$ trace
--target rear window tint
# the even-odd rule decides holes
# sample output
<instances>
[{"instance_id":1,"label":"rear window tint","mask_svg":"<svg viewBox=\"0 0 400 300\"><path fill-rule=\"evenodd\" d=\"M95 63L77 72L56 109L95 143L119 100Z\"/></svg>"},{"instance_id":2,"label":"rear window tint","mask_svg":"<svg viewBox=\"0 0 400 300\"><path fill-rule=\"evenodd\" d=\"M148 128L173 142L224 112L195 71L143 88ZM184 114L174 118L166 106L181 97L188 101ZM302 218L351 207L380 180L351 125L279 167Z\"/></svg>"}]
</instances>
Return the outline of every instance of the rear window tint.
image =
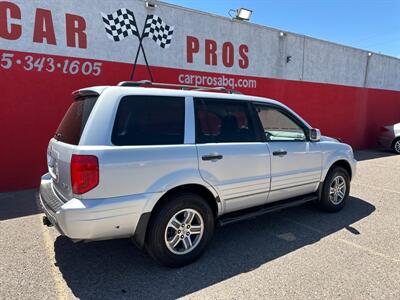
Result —
<instances>
[{"instance_id":1,"label":"rear window tint","mask_svg":"<svg viewBox=\"0 0 400 300\"><path fill-rule=\"evenodd\" d=\"M64 116L58 128L54 137L58 140L65 143L76 145L78 145L83 131L89 116L96 102L98 97L86 97L73 102Z\"/></svg>"},{"instance_id":2,"label":"rear window tint","mask_svg":"<svg viewBox=\"0 0 400 300\"><path fill-rule=\"evenodd\" d=\"M122 98L118 108L115 122L112 134L112 143L115 145L155 145L178 144L183 144L184 140L184 129L185 107L185 102L183 97L146 96L130 96Z\"/></svg>"},{"instance_id":3,"label":"rear window tint","mask_svg":"<svg viewBox=\"0 0 400 300\"><path fill-rule=\"evenodd\" d=\"M248 142L256 142L260 140L256 134L248 103L245 101L233 100L233 101L218 99L195 99L196 131L196 143L225 143Z\"/></svg>"}]
</instances>

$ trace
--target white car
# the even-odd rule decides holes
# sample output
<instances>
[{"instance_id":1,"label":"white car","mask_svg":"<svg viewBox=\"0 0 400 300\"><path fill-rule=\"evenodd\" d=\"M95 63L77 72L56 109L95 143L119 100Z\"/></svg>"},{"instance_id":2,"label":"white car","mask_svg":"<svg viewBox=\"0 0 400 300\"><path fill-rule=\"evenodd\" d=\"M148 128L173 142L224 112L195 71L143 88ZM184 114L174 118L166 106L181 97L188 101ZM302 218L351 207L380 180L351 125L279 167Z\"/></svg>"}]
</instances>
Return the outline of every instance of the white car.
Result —
<instances>
[{"instance_id":1,"label":"white car","mask_svg":"<svg viewBox=\"0 0 400 300\"><path fill-rule=\"evenodd\" d=\"M384 147L390 149L392 149L395 153L400 154L400 123L397 123L397 124L385 126L381 128L381 132L379 140L379 144Z\"/></svg>"},{"instance_id":2,"label":"white car","mask_svg":"<svg viewBox=\"0 0 400 300\"><path fill-rule=\"evenodd\" d=\"M205 249L211 238L216 224L223 225L312 201L324 210L332 212L341 210L348 199L351 179L355 176L356 164L351 147L331 138L321 137L318 129L314 129L292 110L275 100L232 93L223 93L223 89L215 89L186 86L181 90L161 88L166 85L146 82L123 82L116 86L101 86L82 89L73 93L74 100L49 144L47 156L49 172L42 177L39 196L40 204L45 214L44 224L55 226L61 234L75 240L97 240L130 237L141 247L145 247L152 257L162 264L171 267L183 266L195 260Z\"/></svg>"}]
</instances>

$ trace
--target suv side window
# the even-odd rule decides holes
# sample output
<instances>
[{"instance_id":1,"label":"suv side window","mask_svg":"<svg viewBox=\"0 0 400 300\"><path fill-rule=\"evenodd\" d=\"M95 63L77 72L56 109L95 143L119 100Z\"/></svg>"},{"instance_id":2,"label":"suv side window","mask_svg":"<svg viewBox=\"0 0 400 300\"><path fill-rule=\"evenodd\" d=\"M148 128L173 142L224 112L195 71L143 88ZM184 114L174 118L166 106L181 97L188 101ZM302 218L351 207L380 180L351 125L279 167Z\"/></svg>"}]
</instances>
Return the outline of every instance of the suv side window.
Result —
<instances>
[{"instance_id":1,"label":"suv side window","mask_svg":"<svg viewBox=\"0 0 400 300\"><path fill-rule=\"evenodd\" d=\"M178 144L184 144L184 138L185 102L183 97L147 96L127 96L120 100L112 133L112 143L119 146L126 145L155 145Z\"/></svg>"},{"instance_id":2,"label":"suv side window","mask_svg":"<svg viewBox=\"0 0 400 300\"><path fill-rule=\"evenodd\" d=\"M246 101L234 100L212 99L195 99L196 131L196 143L213 143L246 142L254 142L261 141L257 137L254 128L255 128L249 107L249 105Z\"/></svg>"},{"instance_id":3,"label":"suv side window","mask_svg":"<svg viewBox=\"0 0 400 300\"><path fill-rule=\"evenodd\" d=\"M256 104L255 106L263 128L267 141L306 141L306 136L304 130L291 118L277 109L270 107Z\"/></svg>"}]
</instances>

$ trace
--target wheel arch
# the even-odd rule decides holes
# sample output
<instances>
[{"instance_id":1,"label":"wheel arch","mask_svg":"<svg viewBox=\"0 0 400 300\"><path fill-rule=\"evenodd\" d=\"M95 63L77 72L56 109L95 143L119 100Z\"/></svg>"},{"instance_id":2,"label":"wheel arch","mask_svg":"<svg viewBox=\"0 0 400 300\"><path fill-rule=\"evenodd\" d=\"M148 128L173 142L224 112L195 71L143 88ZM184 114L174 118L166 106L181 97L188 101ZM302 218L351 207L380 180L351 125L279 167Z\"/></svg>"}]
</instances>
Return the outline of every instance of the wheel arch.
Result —
<instances>
[{"instance_id":1,"label":"wheel arch","mask_svg":"<svg viewBox=\"0 0 400 300\"><path fill-rule=\"evenodd\" d=\"M350 178L349 179L351 180L353 175L352 173L352 169L350 164L347 160L343 159L340 159L340 160L335 161L329 168L325 175L325 179L326 177L326 175L335 167L341 167L346 170Z\"/></svg>"},{"instance_id":2,"label":"wheel arch","mask_svg":"<svg viewBox=\"0 0 400 300\"><path fill-rule=\"evenodd\" d=\"M210 206L214 214L215 219L221 212L221 201L218 195L207 187L203 185L196 183L191 183L189 184L183 184L172 188L165 192L157 201L153 207L151 211L142 214L139 220L134 233L133 240L138 247L141 248L144 246L148 224L150 223L153 212L159 208L170 197L177 194L187 192L194 193L202 197Z\"/></svg>"},{"instance_id":3,"label":"wheel arch","mask_svg":"<svg viewBox=\"0 0 400 300\"><path fill-rule=\"evenodd\" d=\"M349 175L349 179L351 180L353 175L352 169L350 164L347 160L343 159L340 159L332 163L325 173L323 179L320 183L317 190L318 199L320 200L322 196L323 189L326 177L334 167L341 167L347 171Z\"/></svg>"}]
</instances>

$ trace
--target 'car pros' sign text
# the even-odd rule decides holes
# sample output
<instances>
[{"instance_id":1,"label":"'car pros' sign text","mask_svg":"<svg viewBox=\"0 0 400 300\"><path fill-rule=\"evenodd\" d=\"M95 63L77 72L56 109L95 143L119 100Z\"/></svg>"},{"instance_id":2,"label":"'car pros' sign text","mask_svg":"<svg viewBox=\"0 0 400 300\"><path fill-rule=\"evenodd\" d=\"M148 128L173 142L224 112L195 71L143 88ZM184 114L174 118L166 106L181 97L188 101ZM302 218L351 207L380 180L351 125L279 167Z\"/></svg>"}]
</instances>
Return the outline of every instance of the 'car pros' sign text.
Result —
<instances>
[{"instance_id":1,"label":"'car pros' sign text","mask_svg":"<svg viewBox=\"0 0 400 300\"><path fill-rule=\"evenodd\" d=\"M102 61L111 61L142 65L146 65L151 74L150 66L158 66L210 72L241 73L245 71L250 75L257 75L257 70L251 67L251 46L248 39L243 40L236 35L225 35L218 31L211 35L191 18L191 13L179 12L171 13L169 6L161 7L155 11L146 9L141 1L115 1L111 4L100 3L94 7L90 1L80 1L80 5L67 7L50 1L30 2L16 1L0 1L0 67L4 69L20 68L25 71L56 72L73 75L98 76L102 73ZM251 88L256 86L255 82L235 84L231 78L226 80L205 79L200 83L212 85L221 83L233 87L241 86ZM237 31L237 23L228 23L225 30ZM185 74L181 73L177 81L181 82L180 78ZM24 55L12 51L24 52Z\"/></svg>"}]
</instances>

